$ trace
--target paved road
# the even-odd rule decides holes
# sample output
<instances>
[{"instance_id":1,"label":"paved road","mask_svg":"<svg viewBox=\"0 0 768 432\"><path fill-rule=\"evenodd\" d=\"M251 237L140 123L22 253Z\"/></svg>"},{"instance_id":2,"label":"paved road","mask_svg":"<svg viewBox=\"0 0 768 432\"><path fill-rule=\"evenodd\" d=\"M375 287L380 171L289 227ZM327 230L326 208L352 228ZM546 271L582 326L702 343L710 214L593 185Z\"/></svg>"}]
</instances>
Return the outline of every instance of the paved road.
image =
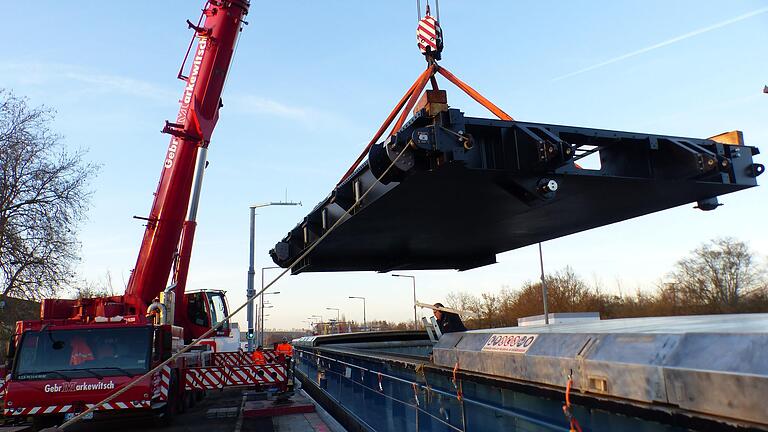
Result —
<instances>
[{"instance_id":1,"label":"paved road","mask_svg":"<svg viewBox=\"0 0 768 432\"><path fill-rule=\"evenodd\" d=\"M273 432L272 419L243 419L238 422L239 411L242 401L242 390L233 389L220 392L210 392L207 397L185 413L177 416L170 425L162 427L154 425L152 420L132 419L86 422L67 429L67 432L118 432L141 431L176 432ZM225 417L227 410L236 412L235 416ZM222 417L211 417L214 412L218 413Z\"/></svg>"},{"instance_id":2,"label":"paved road","mask_svg":"<svg viewBox=\"0 0 768 432\"><path fill-rule=\"evenodd\" d=\"M240 416L243 401L242 390L230 388L230 390L210 392L208 396L185 413L178 415L168 426L158 426L152 418L127 418L92 421L85 421L68 428L65 432L122 432L139 431L162 432L313 432L345 431L342 427L334 422L328 414L315 412L303 414L286 415L275 418L246 418ZM0 431L6 432L1 426Z\"/></svg>"}]
</instances>

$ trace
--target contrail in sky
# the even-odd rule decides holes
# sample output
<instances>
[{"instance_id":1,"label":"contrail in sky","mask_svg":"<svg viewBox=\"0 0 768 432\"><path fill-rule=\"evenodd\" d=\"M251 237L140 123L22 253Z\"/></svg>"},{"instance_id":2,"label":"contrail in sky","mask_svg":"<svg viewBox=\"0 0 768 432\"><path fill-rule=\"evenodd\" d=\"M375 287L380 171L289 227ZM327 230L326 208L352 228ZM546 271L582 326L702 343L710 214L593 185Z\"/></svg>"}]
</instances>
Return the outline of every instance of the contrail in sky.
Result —
<instances>
[{"instance_id":1,"label":"contrail in sky","mask_svg":"<svg viewBox=\"0 0 768 432\"><path fill-rule=\"evenodd\" d=\"M768 7L764 7L730 19L705 27L684 34L656 44L636 50L582 69L554 78L553 81L558 81L593 70L598 68L624 60L656 49L661 48L686 39L735 23L739 22L758 15L768 12Z\"/></svg>"}]
</instances>

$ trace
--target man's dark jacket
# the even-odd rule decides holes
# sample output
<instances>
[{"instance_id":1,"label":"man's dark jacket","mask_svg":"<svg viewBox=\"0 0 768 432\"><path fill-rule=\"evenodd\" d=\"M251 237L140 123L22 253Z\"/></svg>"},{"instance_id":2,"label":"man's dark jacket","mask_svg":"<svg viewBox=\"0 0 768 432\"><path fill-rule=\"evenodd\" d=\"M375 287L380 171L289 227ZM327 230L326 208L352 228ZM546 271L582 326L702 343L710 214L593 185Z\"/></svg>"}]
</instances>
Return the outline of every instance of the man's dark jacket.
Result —
<instances>
[{"instance_id":1,"label":"man's dark jacket","mask_svg":"<svg viewBox=\"0 0 768 432\"><path fill-rule=\"evenodd\" d=\"M438 322L439 329L443 334L455 332L461 332L467 330L458 314L445 312L441 312L441 318Z\"/></svg>"}]
</instances>

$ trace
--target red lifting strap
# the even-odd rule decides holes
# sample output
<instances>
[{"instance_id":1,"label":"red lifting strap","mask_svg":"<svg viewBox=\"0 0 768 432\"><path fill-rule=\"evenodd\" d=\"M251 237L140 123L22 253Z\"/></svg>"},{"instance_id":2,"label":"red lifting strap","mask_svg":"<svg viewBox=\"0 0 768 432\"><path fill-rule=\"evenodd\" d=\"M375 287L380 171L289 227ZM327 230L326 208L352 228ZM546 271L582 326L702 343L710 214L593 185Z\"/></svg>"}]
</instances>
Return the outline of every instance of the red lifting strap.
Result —
<instances>
[{"instance_id":1,"label":"red lifting strap","mask_svg":"<svg viewBox=\"0 0 768 432\"><path fill-rule=\"evenodd\" d=\"M359 164L365 157L371 148L378 140L394 119L397 114L401 110L403 106L410 97L425 75L431 76L433 72L432 70L432 66L430 66L421 74L408 90L388 116L369 143L362 152L353 164L337 184L337 186L345 180L352 174Z\"/></svg>"},{"instance_id":2,"label":"red lifting strap","mask_svg":"<svg viewBox=\"0 0 768 432\"><path fill-rule=\"evenodd\" d=\"M433 63L423 72L412 85L394 108L368 144L352 165L337 184L337 186L347 179L355 170L366 156L371 148L379 139L400 111L400 116L390 132L390 135L397 133L405 122L409 113L413 108L428 82L433 80L433 86L437 88L434 78L435 73L439 73L472 98L490 111L500 119L512 121L514 119L470 86L462 81L445 68Z\"/></svg>"},{"instance_id":3,"label":"red lifting strap","mask_svg":"<svg viewBox=\"0 0 768 432\"><path fill-rule=\"evenodd\" d=\"M437 66L437 72L442 75L467 94L502 120L514 120L514 119L471 87L462 81L446 69L440 66Z\"/></svg>"},{"instance_id":4,"label":"red lifting strap","mask_svg":"<svg viewBox=\"0 0 768 432\"><path fill-rule=\"evenodd\" d=\"M389 135L393 135L399 131L416 103L421 95L426 85L434 75L437 67L436 65L430 65L426 71L420 76L416 86L413 90L411 95L401 114Z\"/></svg>"}]
</instances>

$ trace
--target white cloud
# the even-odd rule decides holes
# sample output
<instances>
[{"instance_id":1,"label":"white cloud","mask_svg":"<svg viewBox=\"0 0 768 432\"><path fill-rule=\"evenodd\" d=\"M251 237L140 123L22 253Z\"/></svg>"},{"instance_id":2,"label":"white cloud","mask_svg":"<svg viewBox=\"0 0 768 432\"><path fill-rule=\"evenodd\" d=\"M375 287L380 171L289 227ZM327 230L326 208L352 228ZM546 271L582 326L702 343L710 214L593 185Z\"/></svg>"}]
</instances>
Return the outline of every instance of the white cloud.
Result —
<instances>
[{"instance_id":1,"label":"white cloud","mask_svg":"<svg viewBox=\"0 0 768 432\"><path fill-rule=\"evenodd\" d=\"M695 36L721 28L747 19L764 13L768 12L768 7L764 7L724 21L692 31L676 37L636 50L610 59L587 67L555 78L552 81L558 81L578 75L587 72L636 56L688 39Z\"/></svg>"},{"instance_id":2,"label":"white cloud","mask_svg":"<svg viewBox=\"0 0 768 432\"><path fill-rule=\"evenodd\" d=\"M313 117L313 110L309 108L292 106L274 100L252 95L238 96L228 98L229 105L235 105L235 108L251 113L257 114L272 115L295 120L306 121Z\"/></svg>"},{"instance_id":3,"label":"white cloud","mask_svg":"<svg viewBox=\"0 0 768 432\"><path fill-rule=\"evenodd\" d=\"M10 87L20 86L45 88L54 87L60 89L65 87L68 94L113 94L126 95L166 103L177 100L181 94L181 83L175 88L160 86L151 82L130 77L106 73L76 65L58 63L0 61L0 76L4 77L4 85ZM277 117L292 120L311 129L330 127L336 128L341 127L350 129L354 126L340 115L312 107L304 106L296 106L257 95L239 94L229 95L225 93L224 97L228 109L232 109L248 114Z\"/></svg>"},{"instance_id":4,"label":"white cloud","mask_svg":"<svg viewBox=\"0 0 768 432\"><path fill-rule=\"evenodd\" d=\"M164 101L172 100L178 97L178 92L174 92L169 89L150 82L123 76L103 73L75 65L58 63L18 62L0 62L0 72L8 82L29 86L37 86L60 85L64 82L74 83L84 85L77 87L72 87L68 89L83 93L116 93Z\"/></svg>"},{"instance_id":5,"label":"white cloud","mask_svg":"<svg viewBox=\"0 0 768 432\"><path fill-rule=\"evenodd\" d=\"M225 103L228 109L232 109L247 114L276 117L295 121L309 129L332 128L345 128L350 130L359 128L339 114L313 107L293 105L256 95L238 94L236 95L226 96Z\"/></svg>"}]
</instances>

